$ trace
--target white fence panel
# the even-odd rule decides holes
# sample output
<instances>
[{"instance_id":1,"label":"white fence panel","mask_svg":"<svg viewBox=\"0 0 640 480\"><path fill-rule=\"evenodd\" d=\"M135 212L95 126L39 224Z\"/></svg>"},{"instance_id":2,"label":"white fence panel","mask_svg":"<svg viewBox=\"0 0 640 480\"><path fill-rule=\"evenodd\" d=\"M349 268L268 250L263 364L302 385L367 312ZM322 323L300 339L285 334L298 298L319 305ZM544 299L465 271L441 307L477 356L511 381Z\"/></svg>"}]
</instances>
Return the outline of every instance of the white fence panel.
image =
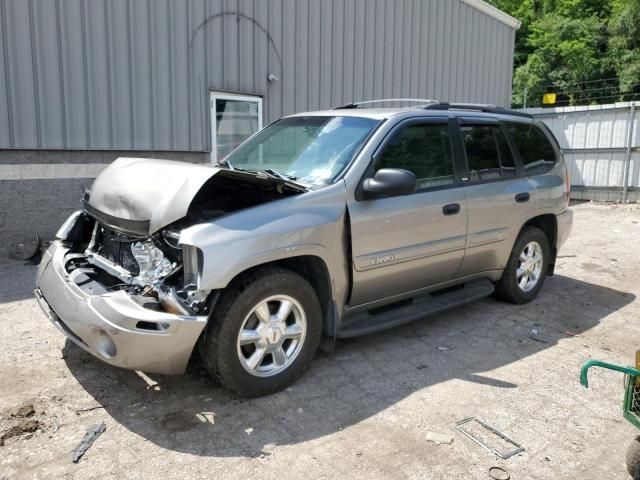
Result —
<instances>
[{"instance_id":1,"label":"white fence panel","mask_svg":"<svg viewBox=\"0 0 640 480\"><path fill-rule=\"evenodd\" d=\"M639 201L640 191L640 106L630 101L616 104L549 108L533 108L522 110L532 114L550 128L558 140L564 154L571 177L573 197L586 199Z\"/></svg>"}]
</instances>

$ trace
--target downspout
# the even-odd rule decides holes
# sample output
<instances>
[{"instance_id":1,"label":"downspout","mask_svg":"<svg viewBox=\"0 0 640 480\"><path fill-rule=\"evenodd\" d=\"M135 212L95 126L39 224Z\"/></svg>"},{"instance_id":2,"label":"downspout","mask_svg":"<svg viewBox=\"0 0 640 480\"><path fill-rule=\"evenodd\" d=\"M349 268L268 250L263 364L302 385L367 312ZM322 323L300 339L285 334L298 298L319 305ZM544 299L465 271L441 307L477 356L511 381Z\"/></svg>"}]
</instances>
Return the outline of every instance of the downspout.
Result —
<instances>
[{"instance_id":1,"label":"downspout","mask_svg":"<svg viewBox=\"0 0 640 480\"><path fill-rule=\"evenodd\" d=\"M623 197L622 199L623 203L627 203L630 167L632 151L632 143L634 127L633 122L634 124L635 110L636 104L632 103L630 107L629 119L628 124L627 133L627 137L625 155L625 167L623 181Z\"/></svg>"}]
</instances>

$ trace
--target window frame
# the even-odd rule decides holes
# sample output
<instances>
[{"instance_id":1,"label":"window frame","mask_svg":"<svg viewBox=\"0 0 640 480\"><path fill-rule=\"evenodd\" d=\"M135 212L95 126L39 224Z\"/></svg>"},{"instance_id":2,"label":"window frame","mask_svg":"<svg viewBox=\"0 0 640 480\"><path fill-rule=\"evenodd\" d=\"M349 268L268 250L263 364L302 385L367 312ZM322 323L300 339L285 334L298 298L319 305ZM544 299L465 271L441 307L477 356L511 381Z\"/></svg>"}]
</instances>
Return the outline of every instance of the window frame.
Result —
<instances>
[{"instance_id":1,"label":"window frame","mask_svg":"<svg viewBox=\"0 0 640 480\"><path fill-rule=\"evenodd\" d=\"M399 131L407 127L418 125L446 125L449 137L451 158L453 169L453 183L445 185L436 186L417 189L408 196L430 192L463 187L461 167L455 141L453 127L456 119L449 117L413 117L400 121L388 131L376 147L372 155L368 165L361 177L355 192L355 201L365 201L374 200L365 196L363 190L363 184L365 180L374 176L375 172L375 163L383 152L389 143ZM397 196L390 196L376 199L387 198L394 198Z\"/></svg>"},{"instance_id":2,"label":"window frame","mask_svg":"<svg viewBox=\"0 0 640 480\"><path fill-rule=\"evenodd\" d=\"M214 165L219 162L217 152L218 145L217 138L217 111L216 100L238 101L257 104L258 114L258 126L257 130L243 141L243 143L255 135L262 130L264 126L263 117L263 95L209 90L209 116L210 122L209 129L211 148L209 155L211 164Z\"/></svg>"}]
</instances>

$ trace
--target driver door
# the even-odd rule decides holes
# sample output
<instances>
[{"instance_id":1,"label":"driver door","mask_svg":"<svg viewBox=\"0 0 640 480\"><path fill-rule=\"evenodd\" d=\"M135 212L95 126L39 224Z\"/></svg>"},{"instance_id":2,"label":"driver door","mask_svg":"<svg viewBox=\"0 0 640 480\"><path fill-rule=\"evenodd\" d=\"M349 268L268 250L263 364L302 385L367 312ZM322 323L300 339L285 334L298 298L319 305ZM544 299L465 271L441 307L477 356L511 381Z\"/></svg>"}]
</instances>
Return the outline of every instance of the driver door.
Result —
<instances>
[{"instance_id":1,"label":"driver door","mask_svg":"<svg viewBox=\"0 0 640 480\"><path fill-rule=\"evenodd\" d=\"M467 231L467 205L454 155L451 129L447 119L412 119L401 123L388 135L376 152L365 178L371 178L380 168L399 168L411 171L417 176L417 186L414 194L391 197L365 198L361 191L348 204L351 225L353 286L350 305L354 307L404 294L447 281L456 277L464 255Z\"/></svg>"}]
</instances>

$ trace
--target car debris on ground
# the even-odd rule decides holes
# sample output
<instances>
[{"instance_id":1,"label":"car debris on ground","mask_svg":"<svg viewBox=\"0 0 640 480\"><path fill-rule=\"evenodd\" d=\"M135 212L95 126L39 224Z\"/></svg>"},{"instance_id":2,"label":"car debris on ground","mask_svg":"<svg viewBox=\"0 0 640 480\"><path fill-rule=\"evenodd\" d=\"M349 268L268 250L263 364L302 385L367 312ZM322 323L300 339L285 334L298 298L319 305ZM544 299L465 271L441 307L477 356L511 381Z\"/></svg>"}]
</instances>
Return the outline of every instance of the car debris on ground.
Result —
<instances>
[{"instance_id":1,"label":"car debris on ground","mask_svg":"<svg viewBox=\"0 0 640 480\"><path fill-rule=\"evenodd\" d=\"M21 241L14 243L9 243L7 246L8 256L13 259L20 260L28 260L36 256L40 251L42 243L38 233L29 233L24 235L24 237Z\"/></svg>"},{"instance_id":2,"label":"car debris on ground","mask_svg":"<svg viewBox=\"0 0 640 480\"><path fill-rule=\"evenodd\" d=\"M497 480L510 480L510 475L507 471L500 467L494 466L489 469L489 475L492 479Z\"/></svg>"},{"instance_id":3,"label":"car debris on ground","mask_svg":"<svg viewBox=\"0 0 640 480\"><path fill-rule=\"evenodd\" d=\"M484 422L474 417L468 417L459 421L455 424L454 428L475 442L493 453L500 458L504 460L524 451L524 447L514 441L496 429L490 426Z\"/></svg>"},{"instance_id":4,"label":"car debris on ground","mask_svg":"<svg viewBox=\"0 0 640 480\"><path fill-rule=\"evenodd\" d=\"M453 443L453 437L450 435L432 431L428 431L426 435L426 440L435 443L438 445L445 444L449 444Z\"/></svg>"},{"instance_id":5,"label":"car debris on ground","mask_svg":"<svg viewBox=\"0 0 640 480\"><path fill-rule=\"evenodd\" d=\"M77 463L80 459L92 445L95 441L106 429L106 425L103 421L99 424L96 424L91 426L83 438L80 442L71 453L71 458L73 463Z\"/></svg>"}]
</instances>

